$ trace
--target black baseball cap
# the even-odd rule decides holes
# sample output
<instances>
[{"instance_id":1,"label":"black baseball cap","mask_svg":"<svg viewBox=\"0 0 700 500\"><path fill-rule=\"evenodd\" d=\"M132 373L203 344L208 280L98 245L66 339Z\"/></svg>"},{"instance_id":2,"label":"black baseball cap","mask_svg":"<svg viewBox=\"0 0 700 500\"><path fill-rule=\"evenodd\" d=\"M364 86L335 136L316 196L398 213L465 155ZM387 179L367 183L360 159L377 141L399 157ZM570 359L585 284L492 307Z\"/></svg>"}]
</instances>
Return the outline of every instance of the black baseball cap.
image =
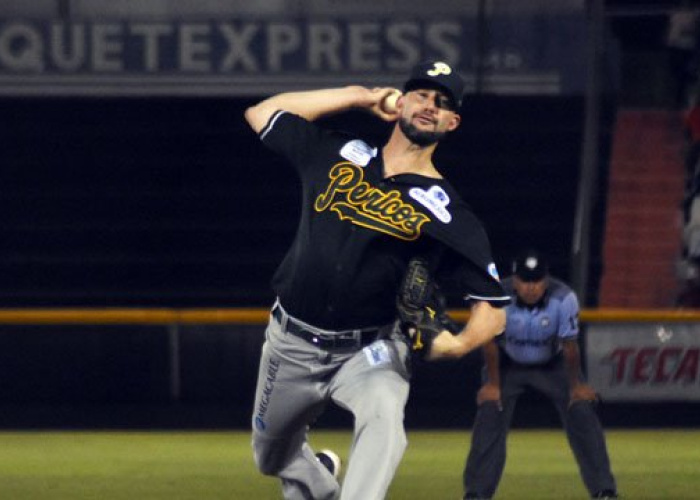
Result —
<instances>
[{"instance_id":1,"label":"black baseball cap","mask_svg":"<svg viewBox=\"0 0 700 500\"><path fill-rule=\"evenodd\" d=\"M513 262L513 273L523 281L532 282L542 280L548 273L548 264L545 257L539 252L533 249L529 249L520 253Z\"/></svg>"},{"instance_id":2,"label":"black baseball cap","mask_svg":"<svg viewBox=\"0 0 700 500\"><path fill-rule=\"evenodd\" d=\"M426 61L418 64L413 67L409 77L404 86L404 92L406 92L420 88L438 89L445 92L453 105L455 110L461 106L465 83L457 71L446 63L441 61Z\"/></svg>"}]
</instances>

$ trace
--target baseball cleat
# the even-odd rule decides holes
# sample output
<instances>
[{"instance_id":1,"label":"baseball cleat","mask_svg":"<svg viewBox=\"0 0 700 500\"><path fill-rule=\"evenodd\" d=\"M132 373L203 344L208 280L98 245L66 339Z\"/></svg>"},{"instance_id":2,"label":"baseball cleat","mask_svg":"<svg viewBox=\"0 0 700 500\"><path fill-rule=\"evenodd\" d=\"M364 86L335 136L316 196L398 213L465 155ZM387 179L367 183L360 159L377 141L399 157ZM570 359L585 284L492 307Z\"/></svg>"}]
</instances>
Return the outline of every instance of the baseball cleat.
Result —
<instances>
[{"instance_id":1,"label":"baseball cleat","mask_svg":"<svg viewBox=\"0 0 700 500\"><path fill-rule=\"evenodd\" d=\"M337 479L340 473L342 463L338 455L332 451L327 449L325 449L320 451L315 455L317 460Z\"/></svg>"}]
</instances>

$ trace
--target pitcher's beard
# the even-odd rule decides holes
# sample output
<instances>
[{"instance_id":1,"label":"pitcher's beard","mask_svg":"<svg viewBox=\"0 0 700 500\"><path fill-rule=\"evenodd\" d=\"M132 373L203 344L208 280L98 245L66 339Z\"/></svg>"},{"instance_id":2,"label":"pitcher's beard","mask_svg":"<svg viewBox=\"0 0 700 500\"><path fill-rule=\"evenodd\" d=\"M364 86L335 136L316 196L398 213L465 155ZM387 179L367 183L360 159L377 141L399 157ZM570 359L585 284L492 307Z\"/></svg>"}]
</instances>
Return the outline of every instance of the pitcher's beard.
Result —
<instances>
[{"instance_id":1,"label":"pitcher's beard","mask_svg":"<svg viewBox=\"0 0 700 500\"><path fill-rule=\"evenodd\" d=\"M422 131L412 124L410 120L403 117L399 119L399 126L401 130L408 139L415 144L421 147L431 146L441 140L446 134L446 132L430 131Z\"/></svg>"}]
</instances>

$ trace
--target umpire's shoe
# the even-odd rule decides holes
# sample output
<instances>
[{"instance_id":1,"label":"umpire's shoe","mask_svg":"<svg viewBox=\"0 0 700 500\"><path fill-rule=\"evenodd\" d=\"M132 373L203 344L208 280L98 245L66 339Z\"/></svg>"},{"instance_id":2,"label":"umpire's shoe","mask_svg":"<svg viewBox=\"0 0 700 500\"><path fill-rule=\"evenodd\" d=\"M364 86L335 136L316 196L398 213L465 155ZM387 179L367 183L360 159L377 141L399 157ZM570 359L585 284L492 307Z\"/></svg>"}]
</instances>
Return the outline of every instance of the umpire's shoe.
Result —
<instances>
[{"instance_id":1,"label":"umpire's shoe","mask_svg":"<svg viewBox=\"0 0 700 500\"><path fill-rule=\"evenodd\" d=\"M328 469L331 474L337 479L340 473L342 464L340 459L338 455L332 451L327 449L323 449L315 455L317 459L324 467Z\"/></svg>"},{"instance_id":2,"label":"umpire's shoe","mask_svg":"<svg viewBox=\"0 0 700 500\"><path fill-rule=\"evenodd\" d=\"M464 495L463 500L490 500L491 498L492 497L487 497L479 494L477 493L469 492Z\"/></svg>"},{"instance_id":3,"label":"umpire's shoe","mask_svg":"<svg viewBox=\"0 0 700 500\"><path fill-rule=\"evenodd\" d=\"M594 499L615 499L619 498L617 492L613 490L603 490L595 493L592 497Z\"/></svg>"}]
</instances>

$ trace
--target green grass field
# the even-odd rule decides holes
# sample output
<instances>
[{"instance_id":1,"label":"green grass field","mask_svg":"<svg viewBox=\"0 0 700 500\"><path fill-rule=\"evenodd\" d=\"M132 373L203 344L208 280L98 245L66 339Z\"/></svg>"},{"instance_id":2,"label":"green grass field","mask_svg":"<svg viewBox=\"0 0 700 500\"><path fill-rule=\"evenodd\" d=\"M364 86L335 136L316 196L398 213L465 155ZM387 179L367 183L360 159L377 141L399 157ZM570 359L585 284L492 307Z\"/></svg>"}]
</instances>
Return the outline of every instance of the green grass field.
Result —
<instances>
[{"instance_id":1,"label":"green grass field","mask_svg":"<svg viewBox=\"0 0 700 500\"><path fill-rule=\"evenodd\" d=\"M258 474L252 462L248 432L0 432L0 498L15 500L215 500L280 499L277 481ZM640 431L608 430L607 435L611 459L621 494L628 499L700 499L700 430L668 430ZM509 457L497 499L583 499L587 498L563 432L557 430L541 431L512 431L509 440ZM389 494L388 499L455 500L461 499L461 473L469 438L468 432L448 431L409 431L409 446ZM346 460L350 441L350 432L315 431L311 436L314 447L332 447Z\"/></svg>"}]
</instances>

